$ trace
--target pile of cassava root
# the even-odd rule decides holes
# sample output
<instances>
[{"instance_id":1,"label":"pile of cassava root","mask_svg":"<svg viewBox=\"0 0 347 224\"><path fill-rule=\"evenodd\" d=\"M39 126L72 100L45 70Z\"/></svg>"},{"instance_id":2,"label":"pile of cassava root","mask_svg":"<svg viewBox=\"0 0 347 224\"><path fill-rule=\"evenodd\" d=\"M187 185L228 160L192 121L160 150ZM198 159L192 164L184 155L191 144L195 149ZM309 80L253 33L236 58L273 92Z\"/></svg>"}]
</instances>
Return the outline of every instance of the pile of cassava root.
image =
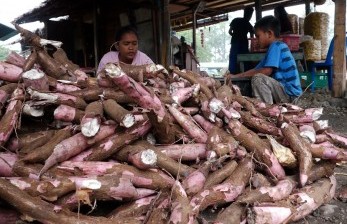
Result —
<instances>
[{"instance_id":1,"label":"pile of cassava root","mask_svg":"<svg viewBox=\"0 0 347 224\"><path fill-rule=\"evenodd\" d=\"M181 71L174 67L167 69L158 65L134 66L122 64L108 64L95 78L89 77L67 58L59 42L46 40L16 25L25 42L32 47L32 54L26 59L12 52L4 62L0 62L0 107L1 111L0 130L0 223L14 223L18 220L63 224L94 223L183 223L289 223L303 218L323 204L329 202L335 194L336 184L334 172L335 163L347 160L347 138L334 132L325 120L318 120L322 112L321 108L303 109L291 104L267 105L255 99L242 96L239 89L231 83L224 85L210 77L202 77L189 71ZM201 215L206 209L217 208L218 213L213 220L204 220ZM51 54L46 51L47 46L57 49Z\"/></svg>"}]
</instances>

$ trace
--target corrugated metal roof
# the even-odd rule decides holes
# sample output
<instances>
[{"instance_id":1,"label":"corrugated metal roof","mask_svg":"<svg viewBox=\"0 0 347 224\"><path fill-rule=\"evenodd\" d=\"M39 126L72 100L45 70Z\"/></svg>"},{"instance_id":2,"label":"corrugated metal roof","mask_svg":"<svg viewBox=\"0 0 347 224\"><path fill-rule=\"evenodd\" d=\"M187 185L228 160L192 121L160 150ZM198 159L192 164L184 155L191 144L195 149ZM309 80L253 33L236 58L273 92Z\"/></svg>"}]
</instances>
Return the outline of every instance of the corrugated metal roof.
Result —
<instances>
[{"instance_id":1,"label":"corrugated metal roof","mask_svg":"<svg viewBox=\"0 0 347 224\"><path fill-rule=\"evenodd\" d=\"M16 30L5 25L0 23L0 40L3 41L4 41L14 36L19 33Z\"/></svg>"}]
</instances>

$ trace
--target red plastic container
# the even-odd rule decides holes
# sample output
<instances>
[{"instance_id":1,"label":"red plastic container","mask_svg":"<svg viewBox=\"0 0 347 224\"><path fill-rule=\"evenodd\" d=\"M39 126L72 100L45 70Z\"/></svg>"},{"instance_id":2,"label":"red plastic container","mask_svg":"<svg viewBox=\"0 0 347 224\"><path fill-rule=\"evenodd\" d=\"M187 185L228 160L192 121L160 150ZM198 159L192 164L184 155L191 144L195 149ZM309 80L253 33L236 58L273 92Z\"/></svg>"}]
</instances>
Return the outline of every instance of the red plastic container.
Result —
<instances>
[{"instance_id":1,"label":"red plastic container","mask_svg":"<svg viewBox=\"0 0 347 224\"><path fill-rule=\"evenodd\" d=\"M301 35L293 34L285 34L287 35L282 35L280 36L283 42L287 44L291 52L292 51L297 51L299 50L299 46L300 40Z\"/></svg>"},{"instance_id":2,"label":"red plastic container","mask_svg":"<svg viewBox=\"0 0 347 224\"><path fill-rule=\"evenodd\" d=\"M258 40L255 38L248 38L248 39L250 43L250 49L249 47L250 52L266 52L267 49L261 49L259 45Z\"/></svg>"}]
</instances>

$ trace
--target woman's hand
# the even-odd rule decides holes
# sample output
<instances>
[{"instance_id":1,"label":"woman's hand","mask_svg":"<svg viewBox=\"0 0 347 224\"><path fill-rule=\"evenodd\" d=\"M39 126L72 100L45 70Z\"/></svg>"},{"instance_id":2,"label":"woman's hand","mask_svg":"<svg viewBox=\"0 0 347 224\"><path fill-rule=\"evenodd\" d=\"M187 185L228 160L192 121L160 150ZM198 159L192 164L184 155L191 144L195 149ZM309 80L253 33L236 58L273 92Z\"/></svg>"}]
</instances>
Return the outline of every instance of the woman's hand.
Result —
<instances>
[{"instance_id":1,"label":"woman's hand","mask_svg":"<svg viewBox=\"0 0 347 224\"><path fill-rule=\"evenodd\" d=\"M228 85L231 84L231 80L232 76L235 76L228 71L224 74L224 83Z\"/></svg>"}]
</instances>

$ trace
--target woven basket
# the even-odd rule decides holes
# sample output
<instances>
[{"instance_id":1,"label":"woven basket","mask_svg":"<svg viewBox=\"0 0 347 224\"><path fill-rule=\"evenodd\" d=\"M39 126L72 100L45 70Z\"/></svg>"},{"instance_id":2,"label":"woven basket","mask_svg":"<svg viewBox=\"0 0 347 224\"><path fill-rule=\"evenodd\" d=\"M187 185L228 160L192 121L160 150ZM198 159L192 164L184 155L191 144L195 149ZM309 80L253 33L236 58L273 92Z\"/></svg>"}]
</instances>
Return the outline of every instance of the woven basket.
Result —
<instances>
[{"instance_id":1,"label":"woven basket","mask_svg":"<svg viewBox=\"0 0 347 224\"><path fill-rule=\"evenodd\" d=\"M288 14L288 17L290 21L292 27L293 33L294 34L299 34L299 19L297 15L293 14Z\"/></svg>"},{"instance_id":2,"label":"woven basket","mask_svg":"<svg viewBox=\"0 0 347 224\"><path fill-rule=\"evenodd\" d=\"M311 61L317 61L321 60L321 52L322 48L320 40L315 40L311 39L313 40L308 40L301 43L300 46L302 46L304 50L305 54L305 56L306 60Z\"/></svg>"},{"instance_id":3,"label":"woven basket","mask_svg":"<svg viewBox=\"0 0 347 224\"><path fill-rule=\"evenodd\" d=\"M311 35L316 40L320 40L321 42L321 59L319 60L324 60L326 57L329 45L328 40L328 32L329 20L329 16L327 13L315 12L314 12L307 15L304 21L304 31L305 35Z\"/></svg>"}]
</instances>

